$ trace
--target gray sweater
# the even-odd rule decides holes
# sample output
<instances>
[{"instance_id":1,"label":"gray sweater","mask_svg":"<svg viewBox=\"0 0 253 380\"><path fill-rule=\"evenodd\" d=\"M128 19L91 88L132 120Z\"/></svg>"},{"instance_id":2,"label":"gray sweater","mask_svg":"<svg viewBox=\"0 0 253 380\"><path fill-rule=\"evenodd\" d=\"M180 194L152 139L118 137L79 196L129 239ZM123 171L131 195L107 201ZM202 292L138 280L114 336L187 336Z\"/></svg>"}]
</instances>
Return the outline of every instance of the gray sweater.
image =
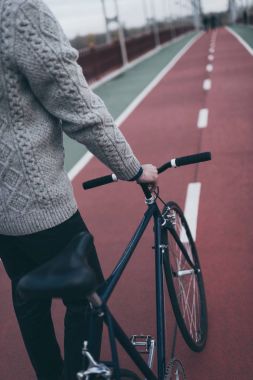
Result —
<instances>
[{"instance_id":1,"label":"gray sweater","mask_svg":"<svg viewBox=\"0 0 253 380\"><path fill-rule=\"evenodd\" d=\"M67 135L83 144L121 179L128 180L135 176L140 169L140 164L123 136L114 123L102 100L90 90L77 63L78 53L70 45L60 26L46 5L40 0L0 0L0 234L13 235L22 235L34 233L60 224L72 216L77 208L70 182L64 169L64 153L62 137L64 131Z\"/></svg>"}]
</instances>

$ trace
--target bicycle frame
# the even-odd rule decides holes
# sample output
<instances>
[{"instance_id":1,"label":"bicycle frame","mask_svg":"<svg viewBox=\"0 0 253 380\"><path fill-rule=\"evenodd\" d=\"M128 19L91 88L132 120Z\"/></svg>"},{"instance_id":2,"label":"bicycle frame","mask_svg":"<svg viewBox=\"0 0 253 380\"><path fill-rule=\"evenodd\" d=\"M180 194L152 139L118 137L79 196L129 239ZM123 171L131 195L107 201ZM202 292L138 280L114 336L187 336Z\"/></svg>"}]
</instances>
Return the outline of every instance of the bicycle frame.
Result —
<instances>
[{"instance_id":1,"label":"bicycle frame","mask_svg":"<svg viewBox=\"0 0 253 380\"><path fill-rule=\"evenodd\" d=\"M168 265L164 259L166 251L169 254L167 235L164 230L169 230L172 234L180 250L183 254L190 267L195 270L195 266L188 254L177 233L174 229L170 221L163 217L147 183L140 183L148 205L148 209L145 214L122 256L112 273L98 291L99 300L95 300L93 304L104 316L104 321L108 326L113 361L117 364L115 374L117 380L120 380L117 351L114 336L117 339L145 377L149 380L160 380L164 379L166 373L165 352L165 329L164 310L163 265L169 270ZM106 305L108 300L119 280L143 234L152 217L154 218L155 250L156 293L156 317L157 339L157 358L158 376L156 376L143 359L117 322L110 313ZM159 175L169 168L182 166L212 160L210 151L172 159L157 169ZM83 188L86 190L118 181L116 174L111 174L106 176L100 177L83 183ZM177 329L175 328L172 347L172 355L174 355ZM96 299L97 295L96 293L92 296ZM159 195L156 194L160 201Z\"/></svg>"},{"instance_id":2,"label":"bicycle frame","mask_svg":"<svg viewBox=\"0 0 253 380\"><path fill-rule=\"evenodd\" d=\"M109 311L107 307L104 307L104 322L108 327L113 359L118 362L116 347L114 341L114 337L116 338L145 377L150 380L154 380L163 379L165 375L166 364L165 359L165 332L164 309L163 269L163 259L162 228L162 216L155 200L148 208L136 231L133 236L112 273L102 286L98 293L104 306L107 302L118 282L131 257L152 217L154 221L155 247L155 261L156 283L156 318L157 340L157 363L158 377L154 374L140 354L129 340L129 338ZM117 376L117 369L115 375Z\"/></svg>"}]
</instances>

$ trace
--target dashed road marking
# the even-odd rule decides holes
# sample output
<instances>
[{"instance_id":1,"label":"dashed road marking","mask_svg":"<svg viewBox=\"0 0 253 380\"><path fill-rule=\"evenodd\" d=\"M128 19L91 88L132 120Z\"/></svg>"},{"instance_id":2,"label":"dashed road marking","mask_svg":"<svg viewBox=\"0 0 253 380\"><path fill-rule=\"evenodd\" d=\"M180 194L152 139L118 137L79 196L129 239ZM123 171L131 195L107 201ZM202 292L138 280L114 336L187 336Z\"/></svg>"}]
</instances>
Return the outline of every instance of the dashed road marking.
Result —
<instances>
[{"instance_id":1,"label":"dashed road marking","mask_svg":"<svg viewBox=\"0 0 253 380\"><path fill-rule=\"evenodd\" d=\"M204 108L200 110L199 113L197 125L198 128L206 128L208 124L208 120L209 110L206 108Z\"/></svg>"},{"instance_id":2,"label":"dashed road marking","mask_svg":"<svg viewBox=\"0 0 253 380\"><path fill-rule=\"evenodd\" d=\"M187 221L194 241L196 241L197 230L197 226L198 214L200 197L201 187L201 183L199 182L194 182L196 183L191 183L188 185L185 204L184 213L185 217ZM185 233L181 232L180 238L183 243L187 243L188 239Z\"/></svg>"},{"instance_id":3,"label":"dashed road marking","mask_svg":"<svg viewBox=\"0 0 253 380\"><path fill-rule=\"evenodd\" d=\"M212 64L208 64L206 67L206 71L208 72L212 72L213 70L213 65Z\"/></svg>"},{"instance_id":4,"label":"dashed road marking","mask_svg":"<svg viewBox=\"0 0 253 380\"><path fill-rule=\"evenodd\" d=\"M214 56L211 54L208 55L208 60L211 61L215 60L214 59Z\"/></svg>"},{"instance_id":5,"label":"dashed road marking","mask_svg":"<svg viewBox=\"0 0 253 380\"><path fill-rule=\"evenodd\" d=\"M203 88L205 91L209 91L211 89L211 85L212 85L211 79L205 79L203 83Z\"/></svg>"}]
</instances>

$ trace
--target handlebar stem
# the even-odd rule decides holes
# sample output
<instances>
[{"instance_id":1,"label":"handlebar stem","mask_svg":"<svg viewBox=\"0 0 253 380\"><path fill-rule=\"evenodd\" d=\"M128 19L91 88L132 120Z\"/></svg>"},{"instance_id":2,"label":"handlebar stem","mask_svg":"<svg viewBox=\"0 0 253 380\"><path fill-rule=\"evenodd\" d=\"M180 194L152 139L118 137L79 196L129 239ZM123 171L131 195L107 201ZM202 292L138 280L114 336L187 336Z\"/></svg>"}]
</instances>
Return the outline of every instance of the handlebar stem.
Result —
<instances>
[{"instance_id":1,"label":"handlebar stem","mask_svg":"<svg viewBox=\"0 0 253 380\"><path fill-rule=\"evenodd\" d=\"M145 203L148 205L150 205L154 203L155 202L155 198L154 197L149 189L149 188L148 184L144 183L140 183L140 185L145 196Z\"/></svg>"}]
</instances>

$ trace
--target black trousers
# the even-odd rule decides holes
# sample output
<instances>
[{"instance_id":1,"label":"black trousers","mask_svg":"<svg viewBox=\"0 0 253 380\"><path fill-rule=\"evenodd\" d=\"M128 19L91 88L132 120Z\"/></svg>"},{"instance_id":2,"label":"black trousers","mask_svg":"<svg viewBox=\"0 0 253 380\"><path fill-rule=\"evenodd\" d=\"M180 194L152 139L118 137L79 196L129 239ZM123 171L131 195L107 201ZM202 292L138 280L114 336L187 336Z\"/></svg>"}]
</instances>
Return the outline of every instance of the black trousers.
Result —
<instances>
[{"instance_id":1,"label":"black trousers","mask_svg":"<svg viewBox=\"0 0 253 380\"><path fill-rule=\"evenodd\" d=\"M82 367L82 360L81 353L83 340L89 340L89 319L91 312L87 300L82 298L68 299L63 299L66 309L64 324L65 328L64 341L64 362L61 356L60 349L56 339L54 328L51 316L51 299L35 300L27 302L20 298L16 290L17 283L21 277L59 253L77 233L87 229L78 211L67 221L53 228L29 235L21 236L10 236L0 235L0 256L6 271L11 281L13 305L25 346L38 379L43 380L56 380L60 379L71 380L76 380L76 374ZM102 331L102 323L98 318L95 322L96 337L93 336L93 355L99 356ZM94 251L89 259L89 263L97 273L98 281L102 281L103 277L94 246Z\"/></svg>"}]
</instances>

